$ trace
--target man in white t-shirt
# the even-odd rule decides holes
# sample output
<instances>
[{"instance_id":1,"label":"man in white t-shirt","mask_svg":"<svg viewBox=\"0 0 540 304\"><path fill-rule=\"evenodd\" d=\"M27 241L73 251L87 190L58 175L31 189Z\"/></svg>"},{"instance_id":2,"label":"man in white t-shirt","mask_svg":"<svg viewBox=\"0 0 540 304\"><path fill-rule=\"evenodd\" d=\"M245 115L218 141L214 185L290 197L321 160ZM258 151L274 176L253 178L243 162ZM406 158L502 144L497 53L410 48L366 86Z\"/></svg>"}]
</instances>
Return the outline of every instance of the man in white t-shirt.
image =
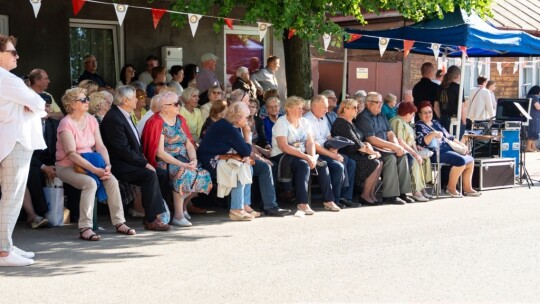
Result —
<instances>
[{"instance_id":1,"label":"man in white t-shirt","mask_svg":"<svg viewBox=\"0 0 540 304\"><path fill-rule=\"evenodd\" d=\"M474 121L483 120L489 120L495 116L492 101L491 93L485 86L487 83L487 78L483 76L479 76L477 79L478 86L470 91L469 98L469 102L467 114L467 118L468 118Z\"/></svg>"}]
</instances>

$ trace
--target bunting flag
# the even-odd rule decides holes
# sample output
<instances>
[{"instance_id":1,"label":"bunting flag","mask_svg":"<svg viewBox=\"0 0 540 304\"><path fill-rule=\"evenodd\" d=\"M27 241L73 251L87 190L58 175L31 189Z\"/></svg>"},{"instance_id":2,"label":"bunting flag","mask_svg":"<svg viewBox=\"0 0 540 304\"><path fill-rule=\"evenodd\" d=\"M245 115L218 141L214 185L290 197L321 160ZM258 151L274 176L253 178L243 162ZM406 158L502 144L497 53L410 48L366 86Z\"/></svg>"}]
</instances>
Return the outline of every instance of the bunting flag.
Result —
<instances>
[{"instance_id":1,"label":"bunting flag","mask_svg":"<svg viewBox=\"0 0 540 304\"><path fill-rule=\"evenodd\" d=\"M232 30L233 30L233 19L227 18L225 18L224 21L227 26Z\"/></svg>"},{"instance_id":2,"label":"bunting flag","mask_svg":"<svg viewBox=\"0 0 540 304\"><path fill-rule=\"evenodd\" d=\"M41 0L30 0L31 5L32 4L35 16L35 18L37 18L41 5Z\"/></svg>"},{"instance_id":3,"label":"bunting flag","mask_svg":"<svg viewBox=\"0 0 540 304\"><path fill-rule=\"evenodd\" d=\"M382 37L380 38L379 39L379 48L381 57L382 57L388 45L390 39Z\"/></svg>"},{"instance_id":4,"label":"bunting flag","mask_svg":"<svg viewBox=\"0 0 540 304\"><path fill-rule=\"evenodd\" d=\"M439 56L440 50L440 44L434 43L432 43L431 46L431 48L434 54L435 59L436 61Z\"/></svg>"},{"instance_id":5,"label":"bunting flag","mask_svg":"<svg viewBox=\"0 0 540 304\"><path fill-rule=\"evenodd\" d=\"M517 71L519 67L519 63L517 62L515 62L514 65L513 69L513 73L514 75Z\"/></svg>"},{"instance_id":6,"label":"bunting flag","mask_svg":"<svg viewBox=\"0 0 540 304\"><path fill-rule=\"evenodd\" d=\"M497 62L497 70L499 74L500 77L502 74L502 62Z\"/></svg>"},{"instance_id":7,"label":"bunting flag","mask_svg":"<svg viewBox=\"0 0 540 304\"><path fill-rule=\"evenodd\" d=\"M203 15L197 14L188 14L188 18L192 33L192 36L195 37L195 34L197 30L199 22L202 16Z\"/></svg>"},{"instance_id":8,"label":"bunting flag","mask_svg":"<svg viewBox=\"0 0 540 304\"><path fill-rule=\"evenodd\" d=\"M152 11L153 23L155 29L157 29L157 25L158 25L162 17L162 16L168 11L164 9L160 9L152 8L151 11Z\"/></svg>"},{"instance_id":9,"label":"bunting flag","mask_svg":"<svg viewBox=\"0 0 540 304\"><path fill-rule=\"evenodd\" d=\"M72 0L73 11L75 16L78 14L84 5L86 0Z\"/></svg>"},{"instance_id":10,"label":"bunting flag","mask_svg":"<svg viewBox=\"0 0 540 304\"><path fill-rule=\"evenodd\" d=\"M262 41L266 35L268 27L271 24L262 22L257 22L258 26L259 33L260 39L260 41Z\"/></svg>"},{"instance_id":11,"label":"bunting flag","mask_svg":"<svg viewBox=\"0 0 540 304\"><path fill-rule=\"evenodd\" d=\"M331 40L331 35L330 35L326 33L323 36L323 38L324 48L326 52L327 50Z\"/></svg>"},{"instance_id":12,"label":"bunting flag","mask_svg":"<svg viewBox=\"0 0 540 304\"><path fill-rule=\"evenodd\" d=\"M126 13L127 13L128 5L120 4L114 4L115 10L120 26L122 26Z\"/></svg>"},{"instance_id":13,"label":"bunting flag","mask_svg":"<svg viewBox=\"0 0 540 304\"><path fill-rule=\"evenodd\" d=\"M414 46L415 41L411 40L405 40L403 41L404 47L404 58L406 58L410 52L410 49L411 51L413 44Z\"/></svg>"},{"instance_id":14,"label":"bunting flag","mask_svg":"<svg viewBox=\"0 0 540 304\"><path fill-rule=\"evenodd\" d=\"M356 40L360 39L362 36L363 35L355 34L350 34L349 40L346 42L350 42L349 43Z\"/></svg>"},{"instance_id":15,"label":"bunting flag","mask_svg":"<svg viewBox=\"0 0 540 304\"><path fill-rule=\"evenodd\" d=\"M458 47L461 52L465 53L465 56L468 57L467 54L467 47L465 46L460 46Z\"/></svg>"},{"instance_id":16,"label":"bunting flag","mask_svg":"<svg viewBox=\"0 0 540 304\"><path fill-rule=\"evenodd\" d=\"M290 28L288 31L288 38L289 40L295 35L296 31L294 28Z\"/></svg>"}]
</instances>

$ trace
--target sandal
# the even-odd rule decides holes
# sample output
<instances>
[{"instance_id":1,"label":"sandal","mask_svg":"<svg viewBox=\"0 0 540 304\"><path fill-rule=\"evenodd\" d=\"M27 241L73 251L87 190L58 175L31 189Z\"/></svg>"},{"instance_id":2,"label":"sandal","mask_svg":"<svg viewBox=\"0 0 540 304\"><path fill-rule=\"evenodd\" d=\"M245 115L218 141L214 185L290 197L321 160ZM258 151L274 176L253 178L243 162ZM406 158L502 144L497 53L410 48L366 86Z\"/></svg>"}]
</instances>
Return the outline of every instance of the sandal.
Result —
<instances>
[{"instance_id":1,"label":"sandal","mask_svg":"<svg viewBox=\"0 0 540 304\"><path fill-rule=\"evenodd\" d=\"M120 234L131 235L135 235L136 233L136 231L134 229L130 228L124 223L114 226L116 227L116 232ZM118 229L123 226L124 226L128 229L122 230Z\"/></svg>"},{"instance_id":2,"label":"sandal","mask_svg":"<svg viewBox=\"0 0 540 304\"><path fill-rule=\"evenodd\" d=\"M80 229L80 239L86 240L89 241L97 241L101 240L101 238L98 234L94 233L90 227L86 227L88 228L84 228ZM86 237L83 236L84 233L89 230L93 232L92 233L92 234Z\"/></svg>"}]
</instances>

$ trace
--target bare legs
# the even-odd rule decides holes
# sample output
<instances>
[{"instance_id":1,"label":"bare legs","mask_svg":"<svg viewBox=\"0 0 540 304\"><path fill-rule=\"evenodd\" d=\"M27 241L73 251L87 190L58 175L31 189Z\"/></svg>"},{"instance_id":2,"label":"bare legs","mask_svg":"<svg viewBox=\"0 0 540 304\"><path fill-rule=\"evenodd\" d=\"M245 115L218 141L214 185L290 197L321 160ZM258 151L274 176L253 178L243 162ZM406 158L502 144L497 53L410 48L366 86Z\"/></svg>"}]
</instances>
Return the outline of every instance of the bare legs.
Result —
<instances>
[{"instance_id":1,"label":"bare legs","mask_svg":"<svg viewBox=\"0 0 540 304\"><path fill-rule=\"evenodd\" d=\"M459 178L461 175L463 178L463 190L467 193L476 192L472 187L472 178L474 167L474 162L471 162L463 166L453 166L450 171L449 179L447 187L447 190L453 194L457 194L457 189L456 189Z\"/></svg>"},{"instance_id":2,"label":"bare legs","mask_svg":"<svg viewBox=\"0 0 540 304\"><path fill-rule=\"evenodd\" d=\"M383 166L381 161L377 167L368 178L366 178L361 196L364 200L370 203L374 203L377 202L376 193L376 188L382 169Z\"/></svg>"}]
</instances>

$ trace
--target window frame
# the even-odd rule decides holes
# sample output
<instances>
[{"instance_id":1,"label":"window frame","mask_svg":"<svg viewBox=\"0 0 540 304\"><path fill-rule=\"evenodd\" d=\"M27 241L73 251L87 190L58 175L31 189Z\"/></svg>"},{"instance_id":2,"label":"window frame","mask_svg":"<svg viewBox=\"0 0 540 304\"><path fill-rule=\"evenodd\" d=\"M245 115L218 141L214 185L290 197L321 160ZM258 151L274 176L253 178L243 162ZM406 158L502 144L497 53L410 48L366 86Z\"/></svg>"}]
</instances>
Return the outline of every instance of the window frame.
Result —
<instances>
[{"instance_id":1,"label":"window frame","mask_svg":"<svg viewBox=\"0 0 540 304\"><path fill-rule=\"evenodd\" d=\"M0 15L0 34L7 36L9 36L9 16L7 15Z\"/></svg>"},{"instance_id":2,"label":"window frame","mask_svg":"<svg viewBox=\"0 0 540 304\"><path fill-rule=\"evenodd\" d=\"M519 87L518 91L519 97L525 97L529 89L540 81L540 57L519 57ZM525 89L525 73L526 73L525 69L531 69L532 76L530 83Z\"/></svg>"}]
</instances>

